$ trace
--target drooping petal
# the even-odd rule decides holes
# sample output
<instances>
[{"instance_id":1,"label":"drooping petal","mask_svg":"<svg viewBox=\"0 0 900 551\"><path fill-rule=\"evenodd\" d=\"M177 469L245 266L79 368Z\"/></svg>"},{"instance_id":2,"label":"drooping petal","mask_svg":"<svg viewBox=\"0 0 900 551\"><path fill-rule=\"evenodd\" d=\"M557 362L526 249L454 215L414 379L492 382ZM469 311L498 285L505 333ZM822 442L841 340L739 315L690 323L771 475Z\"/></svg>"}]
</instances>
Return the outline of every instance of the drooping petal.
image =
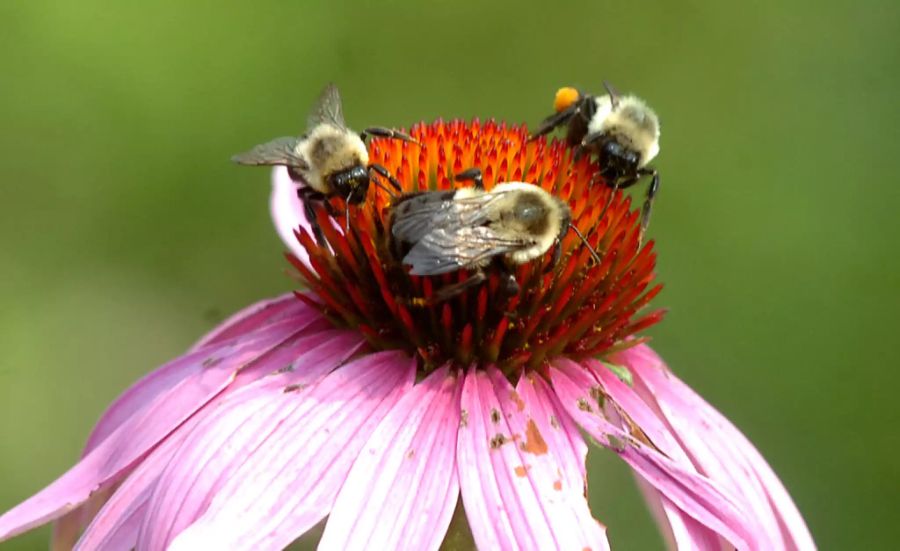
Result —
<instances>
[{"instance_id":1,"label":"drooping petal","mask_svg":"<svg viewBox=\"0 0 900 551\"><path fill-rule=\"evenodd\" d=\"M261 301L250 305L230 316L201 338L191 347L190 351L194 351L211 344L230 339L286 318L300 315L306 312L311 314L319 312L310 308L307 304L299 300L292 292L275 298Z\"/></svg>"},{"instance_id":2,"label":"drooping petal","mask_svg":"<svg viewBox=\"0 0 900 551\"><path fill-rule=\"evenodd\" d=\"M661 531L669 549L673 550L682 549L688 549L696 551L733 551L734 547L725 541L714 532L686 514L644 480L637 476L636 481Z\"/></svg>"},{"instance_id":3,"label":"drooping petal","mask_svg":"<svg viewBox=\"0 0 900 551\"><path fill-rule=\"evenodd\" d=\"M626 432L609 422L598 409L597 401L591 394L597 383L587 369L569 361L557 360L550 371L551 381L562 406L586 432L600 444L615 452L632 467L635 471L681 510L724 537L735 546L742 549L761 549L756 543L755 535L758 525L748 512L743 501L707 478L678 464L655 449L640 442Z\"/></svg>"},{"instance_id":4,"label":"drooping petal","mask_svg":"<svg viewBox=\"0 0 900 551\"><path fill-rule=\"evenodd\" d=\"M198 358L206 359L208 352L201 349L246 336L286 319L294 319L297 329L312 329L312 324L323 319L322 314L290 294L256 303L242 310L225 321L196 343L186 355L176 359L150 373L134 384L114 401L102 415L89 436L82 457L91 451L126 420L144 407L152 400L195 372ZM69 549L73 545L82 529L87 525L109 496L112 488L93 493L84 504L67 513L55 523L52 544L53 549Z\"/></svg>"},{"instance_id":5,"label":"drooping petal","mask_svg":"<svg viewBox=\"0 0 900 551\"><path fill-rule=\"evenodd\" d=\"M0 541L53 519L83 503L92 493L105 488L117 481L155 446L195 412L225 388L233 380L240 369L282 343L296 333L296 325L292 319L273 325L250 335L229 341L220 346L205 348L203 354L193 355L190 364L182 367L186 375L125 420L77 464L53 483L0 517Z\"/></svg>"},{"instance_id":6,"label":"drooping petal","mask_svg":"<svg viewBox=\"0 0 900 551\"><path fill-rule=\"evenodd\" d=\"M689 470L695 470L692 462L666 424L635 390L622 381L615 373L601 363L595 360L588 360L582 363L597 378L598 390L609 397L611 401L605 406L614 410L613 414L623 416L626 423L633 422L650 440L660 451Z\"/></svg>"},{"instance_id":7,"label":"drooping petal","mask_svg":"<svg viewBox=\"0 0 900 551\"><path fill-rule=\"evenodd\" d=\"M101 490L95 491L81 504L63 515L53 522L50 546L51 551L68 551L73 548L82 532L113 494L117 487L113 484Z\"/></svg>"},{"instance_id":8,"label":"drooping petal","mask_svg":"<svg viewBox=\"0 0 900 551\"><path fill-rule=\"evenodd\" d=\"M399 351L387 351L362 357L334 371L315 385L304 389L279 393L269 398L276 410L286 412L271 432L245 459L212 498L204 514L172 541L170 549L196 549L200 545L208 548L253 549L282 548L305 532L328 514L353 462L374 429L391 408L412 386L416 362Z\"/></svg>"},{"instance_id":9,"label":"drooping petal","mask_svg":"<svg viewBox=\"0 0 900 551\"><path fill-rule=\"evenodd\" d=\"M308 253L299 243L294 233L300 226L310 232L310 226L305 216L302 202L297 195L297 191L300 186L292 180L288 173L287 168L282 166L277 166L272 169L272 191L270 197L270 210L275 227L280 237L291 253L306 265L310 266Z\"/></svg>"},{"instance_id":10,"label":"drooping petal","mask_svg":"<svg viewBox=\"0 0 900 551\"><path fill-rule=\"evenodd\" d=\"M175 456L178 461L190 462L192 458L176 454L180 450L201 451L205 449L216 453L218 462L234 447L214 447L210 441L185 443L189 435L194 438L211 417L227 418L230 411L247 402L244 398L261 386L266 385L282 388L287 385L313 381L328 372L349 355L362 343L362 337L354 332L330 330L316 333L285 343L278 348L278 353L268 355L265 360L274 374L238 389L227 388L215 402L202 409L152 451L125 480L94 519L79 542L79 547L85 549L132 548L137 544L138 530L146 518L157 526L171 527L177 520L152 516L147 504L156 481ZM292 358L296 364L308 364L305 369L283 370L284 357ZM172 509L184 511L188 506L179 500L184 496L170 495ZM195 487L203 482L202 476L190 483ZM245 416L250 416L250 407L238 411ZM208 435L210 440L216 435Z\"/></svg>"},{"instance_id":11,"label":"drooping petal","mask_svg":"<svg viewBox=\"0 0 900 551\"><path fill-rule=\"evenodd\" d=\"M749 440L720 413L673 374L649 347L641 345L618 355L617 360L628 366L635 376L635 388L646 400L657 408L700 471L719 483L742 495L752 508L753 513L762 523L771 548L804 549L815 549L815 544L803 519L781 482Z\"/></svg>"},{"instance_id":12,"label":"drooping petal","mask_svg":"<svg viewBox=\"0 0 900 551\"><path fill-rule=\"evenodd\" d=\"M608 549L605 529L591 517L584 495L584 481L577 466L572 474L572 464L578 462L579 450L571 444L572 435L556 433L563 428L553 428L553 418L560 419L560 413L550 401L547 388L535 379L521 380L517 392L496 368L490 366L487 372L472 369L466 376L462 397L463 424L460 428L458 450L461 493L467 516L476 544L484 549L529 548L543 549L572 548Z\"/></svg>"},{"instance_id":13,"label":"drooping petal","mask_svg":"<svg viewBox=\"0 0 900 551\"><path fill-rule=\"evenodd\" d=\"M362 336L355 332L331 330L311 335L283 347L294 364L307 366L303 369L283 370L248 384L197 415L203 418L161 473L163 482L157 486L150 499L151 505L144 520L139 539L142 548L163 548L171 539L203 513L212 497L255 449L274 431L280 422L302 403L292 399L285 408L284 400L276 399L286 390L309 386L330 372L354 353L363 342Z\"/></svg>"},{"instance_id":14,"label":"drooping petal","mask_svg":"<svg viewBox=\"0 0 900 551\"><path fill-rule=\"evenodd\" d=\"M460 417L459 397L462 382L445 367L437 370L407 393L396 405L373 433L352 467L334 505L319 545L319 549L438 549L450 523L458 498L459 488L456 470L456 443Z\"/></svg>"},{"instance_id":15,"label":"drooping petal","mask_svg":"<svg viewBox=\"0 0 900 551\"><path fill-rule=\"evenodd\" d=\"M129 550L135 548L139 530L147 511L150 494L160 474L187 437L189 431L198 424L199 420L196 416L187 421L180 431L173 434L152 451L129 475L105 503L77 542L76 551L97 549L110 550Z\"/></svg>"},{"instance_id":16,"label":"drooping petal","mask_svg":"<svg viewBox=\"0 0 900 551\"><path fill-rule=\"evenodd\" d=\"M322 318L322 314L291 295L287 295L280 298L255 304L229 319L195 345L188 354L172 361L155 370L138 381L116 399L105 411L89 436L85 449L85 453L91 450L137 410L196 371L197 359L217 358L221 356L221 351L200 349L213 344L226 345L231 341L253 335L286 320L291 320L295 331L307 328L313 322ZM240 313L246 315L239 318Z\"/></svg>"},{"instance_id":17,"label":"drooping petal","mask_svg":"<svg viewBox=\"0 0 900 551\"><path fill-rule=\"evenodd\" d=\"M625 423L634 423L660 451L689 470L695 470L692 462L666 424L635 390L625 383L611 370L596 360L586 360L583 365L589 368L597 379L603 392L609 399L605 409L614 409L613 413L626 419ZM707 528L677 508L674 504L637 475L637 482L657 522L662 528L671 549L718 550L725 545L715 532Z\"/></svg>"}]
</instances>

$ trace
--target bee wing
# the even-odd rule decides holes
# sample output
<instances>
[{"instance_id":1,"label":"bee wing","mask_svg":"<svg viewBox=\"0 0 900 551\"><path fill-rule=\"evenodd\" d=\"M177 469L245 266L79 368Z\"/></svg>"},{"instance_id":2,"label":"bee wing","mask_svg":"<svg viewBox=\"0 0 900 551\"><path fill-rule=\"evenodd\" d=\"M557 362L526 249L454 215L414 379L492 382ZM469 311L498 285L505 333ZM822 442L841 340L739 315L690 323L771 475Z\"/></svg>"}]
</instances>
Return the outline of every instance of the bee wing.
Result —
<instances>
[{"instance_id":1,"label":"bee wing","mask_svg":"<svg viewBox=\"0 0 900 551\"><path fill-rule=\"evenodd\" d=\"M502 237L487 226L438 228L428 233L414 245L403 259L403 263L411 266L410 274L423 276L443 274L472 266L490 258L517 250L528 245L522 239Z\"/></svg>"},{"instance_id":2,"label":"bee wing","mask_svg":"<svg viewBox=\"0 0 900 551\"><path fill-rule=\"evenodd\" d=\"M293 137L281 137L266 143L255 146L250 150L233 156L232 161L239 164L256 166L263 165L271 166L276 165L282 165L304 169L308 169L308 163L295 152L300 139Z\"/></svg>"},{"instance_id":3,"label":"bee wing","mask_svg":"<svg viewBox=\"0 0 900 551\"><path fill-rule=\"evenodd\" d=\"M395 239L408 243L414 243L418 241L427 233L435 228L435 224L447 216L454 203L452 199L454 192L424 192L413 195L403 196L393 207L391 230Z\"/></svg>"},{"instance_id":4,"label":"bee wing","mask_svg":"<svg viewBox=\"0 0 900 551\"><path fill-rule=\"evenodd\" d=\"M313 110L310 114L307 121L307 129L310 130L321 124L328 124L346 130L346 126L342 110L342 104L340 94L337 87L333 83L329 83L322 91Z\"/></svg>"},{"instance_id":5,"label":"bee wing","mask_svg":"<svg viewBox=\"0 0 900 551\"><path fill-rule=\"evenodd\" d=\"M462 228L483 224L489 220L489 207L501 194L481 194L460 199L454 199L454 191L436 191L434 192L425 192L406 197L394 207L392 233L395 238L406 243L415 244L430 232L439 229L446 229L452 232Z\"/></svg>"},{"instance_id":6,"label":"bee wing","mask_svg":"<svg viewBox=\"0 0 900 551\"><path fill-rule=\"evenodd\" d=\"M527 239L505 237L486 224L492 220L491 207L505 193L482 193L454 200L454 192L428 192L410 197L397 205L392 226L392 234L396 239L413 244L402 263L412 266L410 273L414 275L438 275L474 265L490 258L529 246Z\"/></svg>"}]
</instances>

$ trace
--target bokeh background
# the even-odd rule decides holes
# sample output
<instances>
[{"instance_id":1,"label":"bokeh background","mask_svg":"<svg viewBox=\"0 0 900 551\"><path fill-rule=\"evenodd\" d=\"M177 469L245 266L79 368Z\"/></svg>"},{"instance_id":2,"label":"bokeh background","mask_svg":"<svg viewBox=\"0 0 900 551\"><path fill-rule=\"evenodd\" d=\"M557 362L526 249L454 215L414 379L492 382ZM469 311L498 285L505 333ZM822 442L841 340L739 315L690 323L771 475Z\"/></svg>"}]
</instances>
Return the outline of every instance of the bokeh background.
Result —
<instances>
[{"instance_id":1,"label":"bokeh background","mask_svg":"<svg viewBox=\"0 0 900 551\"><path fill-rule=\"evenodd\" d=\"M438 117L490 117L534 124L550 111L555 88L566 83L598 91L604 78L647 99L662 116L661 190L650 231L659 244L659 274L667 287L656 303L672 309L666 321L652 332L655 346L680 375L737 423L760 448L789 488L822 549L889 549L897 546L900 488L897 337L900 283L898 166L900 9L894 1L654 2L573 1L553 7L543 2L290 2L273 0L239 3L160 1L150 7L86 0L78 2L2 2L0 15L0 510L8 509L72 465L92 424L108 402L139 376L180 352L225 315L251 302L292 288L267 211L268 173L231 166L228 156L264 139L299 131L321 86L331 79L343 88L348 119L356 127L378 124L403 126ZM618 549L656 549L662 545L626 470L609 453L591 453L591 504ZM4 544L3 549L44 549L50 532L45 527Z\"/></svg>"}]
</instances>

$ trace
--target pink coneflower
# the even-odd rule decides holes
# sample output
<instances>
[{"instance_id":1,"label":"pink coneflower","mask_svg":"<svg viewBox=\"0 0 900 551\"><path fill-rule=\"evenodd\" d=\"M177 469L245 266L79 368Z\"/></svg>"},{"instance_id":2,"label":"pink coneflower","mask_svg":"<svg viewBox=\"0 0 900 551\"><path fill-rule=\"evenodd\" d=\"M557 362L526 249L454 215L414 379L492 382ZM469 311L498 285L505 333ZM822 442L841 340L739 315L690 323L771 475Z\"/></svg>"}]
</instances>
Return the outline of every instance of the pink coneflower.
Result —
<instances>
[{"instance_id":1,"label":"pink coneflower","mask_svg":"<svg viewBox=\"0 0 900 551\"><path fill-rule=\"evenodd\" d=\"M181 356L143 378L111 405L90 435L82 460L46 488L0 517L0 540L58 518L53 547L89 549L281 549L328 517L320 545L323 549L437 549L446 536L459 501L478 549L608 549L606 527L593 518L586 501L585 434L629 464L670 545L688 549L814 549L814 544L791 499L761 456L735 427L673 375L637 334L663 317L660 311L643 311L655 294L653 242L638 244L638 214L619 193L600 219L610 189L590 182L597 169L559 142L526 142L526 129L488 123L438 123L413 127L411 133L422 145L375 139L370 146L371 159L387 167L408 191L453 188L452 174L473 166L483 168L487 189L502 181L531 181L570 203L574 222L603 257L598 265L573 234L564 239L562 261L550 267L550 255L518 268L519 294L505 296L496 277L447 301L429 304L421 299L466 274L428 278L410 277L388 246L389 195L371 188L368 204L351 209L350 232L318 210L327 244L315 242L286 169L275 169L272 205L275 224L291 251L289 258L309 291L265 301L236 314Z\"/></svg>"}]
</instances>

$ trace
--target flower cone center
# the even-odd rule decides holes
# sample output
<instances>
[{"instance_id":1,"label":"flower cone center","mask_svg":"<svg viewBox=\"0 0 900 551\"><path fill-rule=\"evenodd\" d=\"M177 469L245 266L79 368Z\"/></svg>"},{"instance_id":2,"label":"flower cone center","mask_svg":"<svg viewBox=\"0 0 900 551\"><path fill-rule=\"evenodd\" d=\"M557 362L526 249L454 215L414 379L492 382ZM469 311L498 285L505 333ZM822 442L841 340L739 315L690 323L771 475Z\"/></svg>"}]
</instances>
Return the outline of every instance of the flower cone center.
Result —
<instances>
[{"instance_id":1,"label":"flower cone center","mask_svg":"<svg viewBox=\"0 0 900 551\"><path fill-rule=\"evenodd\" d=\"M454 175L473 167L481 169L487 191L500 182L517 181L532 183L565 201L571 209L572 221L602 258L598 264L573 230L562 239L560 261L553 264L552 249L539 258L513 268L520 291L510 295L496 267L485 267L486 281L446 300L434 301L435 290L466 280L473 273L466 269L438 276L411 276L390 233L392 195L377 185L371 185L365 203L350 206L349 230L346 234L342 200L332 199L334 218L320 207L317 216L327 242L322 246L302 228L296 236L309 254L311 268L289 256L303 281L319 296L297 295L322 310L336 325L360 329L374 349L404 348L417 355L425 372L450 360L461 366L495 364L508 373L540 368L549 357L563 355L574 359L602 355L642 341L627 338L662 319L663 311L642 312L662 286L653 282L655 265L653 242L639 243L639 213L630 208L630 199L606 186L597 174L601 167L587 156L575 162L574 151L561 141L527 140L527 128L474 120L470 123L457 121L415 125L409 132L420 144L378 138L369 144L370 161L384 166L400 182L404 192L443 191L472 186L471 182L454 182Z\"/></svg>"}]
</instances>

